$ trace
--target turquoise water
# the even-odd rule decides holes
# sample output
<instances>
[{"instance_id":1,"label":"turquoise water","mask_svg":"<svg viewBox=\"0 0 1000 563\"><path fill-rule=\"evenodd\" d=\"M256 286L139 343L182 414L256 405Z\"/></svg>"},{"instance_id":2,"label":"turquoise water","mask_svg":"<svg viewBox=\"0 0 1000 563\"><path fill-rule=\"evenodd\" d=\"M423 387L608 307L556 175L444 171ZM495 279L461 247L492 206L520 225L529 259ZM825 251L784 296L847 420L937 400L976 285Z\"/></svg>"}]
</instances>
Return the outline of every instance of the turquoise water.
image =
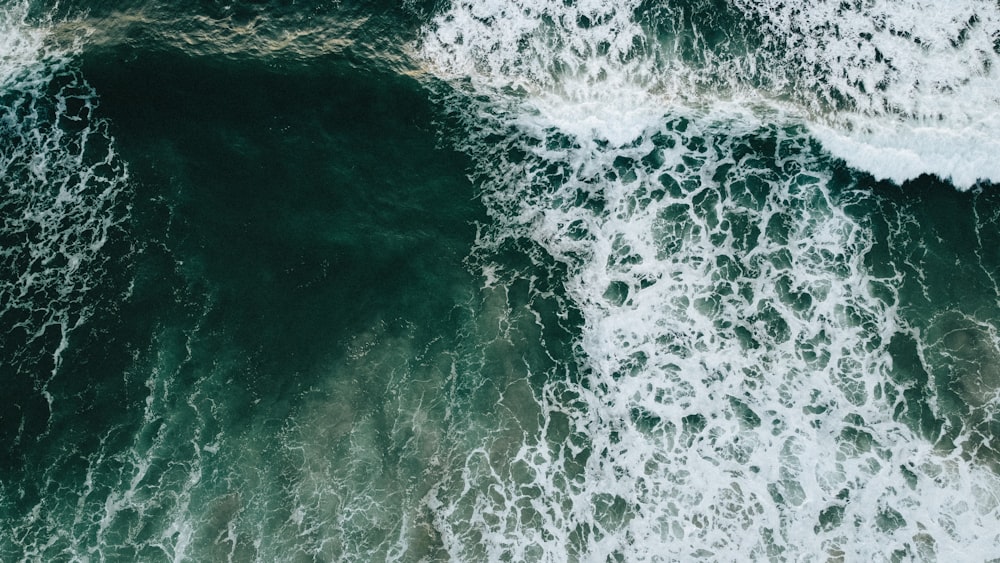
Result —
<instances>
[{"instance_id":1,"label":"turquoise water","mask_svg":"<svg viewBox=\"0 0 1000 563\"><path fill-rule=\"evenodd\" d=\"M984 561L1000 557L1000 284L1000 173L995 164L999 10L961 1L926 19L918 2L826 3L795 9L768 2L494 2L477 3L217 2L11 2L0 6L0 375L0 561L917 561Z\"/></svg>"}]
</instances>

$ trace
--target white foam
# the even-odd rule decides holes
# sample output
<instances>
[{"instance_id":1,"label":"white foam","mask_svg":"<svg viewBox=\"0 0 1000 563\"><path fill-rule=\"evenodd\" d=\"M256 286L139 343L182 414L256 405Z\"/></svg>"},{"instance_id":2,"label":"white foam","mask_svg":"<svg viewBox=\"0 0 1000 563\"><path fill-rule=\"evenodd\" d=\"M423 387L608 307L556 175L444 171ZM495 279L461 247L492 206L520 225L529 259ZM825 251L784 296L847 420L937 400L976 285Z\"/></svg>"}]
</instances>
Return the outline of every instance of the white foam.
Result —
<instances>
[{"instance_id":1,"label":"white foam","mask_svg":"<svg viewBox=\"0 0 1000 563\"><path fill-rule=\"evenodd\" d=\"M710 22L754 35L718 47L733 51L707 54L695 66L683 60L675 42L684 18L665 9L658 20L636 24L631 15L642 8L636 3L612 4L597 1L559 4L505 0L488 2L458 2L432 23L420 46L419 56L437 76L466 79L478 89L517 90L537 99L536 106L560 107L572 132L595 125L594 120L618 121L608 109L617 106L666 108L677 98L689 104L713 103L722 97L768 98L798 114L832 154L873 175L900 183L924 174L934 174L965 190L980 181L997 181L1000 177L995 159L1000 135L1000 51L995 42L1000 33L1000 6L968 0L932 6L919 0L847 4L836 1L811 2L809 6L763 0L740 0L733 4L749 22ZM686 31L699 45L700 22ZM652 104L634 102L637 95L652 97ZM658 36L649 25L672 29Z\"/></svg>"},{"instance_id":2,"label":"white foam","mask_svg":"<svg viewBox=\"0 0 1000 563\"><path fill-rule=\"evenodd\" d=\"M73 334L103 301L94 292L101 285L110 259L105 246L127 218L128 174L116 152L105 122L96 117L97 95L81 76L73 62L74 48L52 42L47 22L28 22L29 1L14 1L0 7L0 207L4 211L0 225L5 246L0 253L0 324L3 328L4 356L0 362L11 377L31 378L36 391L47 402L50 413L59 408L59 397L49 386L63 371L62 358L73 342ZM5 553L23 552L26 559L50 559L57 553L75 560L88 560L93 548L84 537L67 528L67 522L94 522L92 514L81 514L87 498L97 490L90 465L77 499L44 494L31 513L19 522L12 513L8 526L0 527L0 545ZM78 452L66 451L66 460L55 460L37 480L43 491L65 491L66 484L55 477ZM114 502L107 503L109 512L118 509Z\"/></svg>"},{"instance_id":3,"label":"white foam","mask_svg":"<svg viewBox=\"0 0 1000 563\"><path fill-rule=\"evenodd\" d=\"M579 5L458 2L429 26L420 47L429 67L457 86L446 100L465 127L455 144L472 155L493 229L479 238L484 251L527 237L565 268L567 294L586 319L579 342L582 383L553 374L539 396L544 431L527 437L512 457L497 458L484 447L468 454L461 475L443 478L427 500L448 553L459 559L601 560L810 560L969 557L982 560L999 550L996 474L956 450L941 452L892 415L889 340L903 328L897 309L896 277L878 279L864 265L874 234L844 209L863 194L830 192L829 161L813 150L808 132L780 114L761 119L738 101L727 106L707 98L710 111L690 109L685 95L663 96L663 83L645 80L660 63L646 51L622 49L568 67L601 70L565 73L560 63L576 52L594 53L644 37L611 3L587 2L589 14L608 14L612 25L578 34ZM889 178L904 178L918 166L946 171L958 186L992 173L942 156L932 162L922 141L901 140L899 111L880 114L874 101L856 114L885 125L884 137L870 141L910 149L912 161L898 165L851 156ZM783 3L761 2L750 7L792 32L798 12ZM816 117L815 131L841 131L838 124ZM801 48L802 61L839 54ZM829 144L848 155L853 148L829 133ZM799 107L819 114L822 107L799 98ZM562 420L568 420L569 431L553 433Z\"/></svg>"},{"instance_id":4,"label":"white foam","mask_svg":"<svg viewBox=\"0 0 1000 563\"><path fill-rule=\"evenodd\" d=\"M634 42L643 40L644 31L629 17L639 3L634 0L612 4L600 1L586 1L561 4L532 2L523 0L499 0L484 2L460 0L431 24L435 32L424 36L420 49L439 74L471 79L479 84L505 88L520 88L530 91L555 87L563 76L584 76L595 80L606 67L604 60L626 57L634 48ZM612 39L598 47L600 41L606 38Z\"/></svg>"},{"instance_id":5,"label":"white foam","mask_svg":"<svg viewBox=\"0 0 1000 563\"><path fill-rule=\"evenodd\" d=\"M1000 161L996 157L1000 152L1000 113L996 113L966 127L926 125L903 122L886 125L875 120L858 120L865 124L850 131L822 124L810 124L811 133L834 155L842 159L851 167L871 173L878 180L888 180L900 184L924 174L933 174L947 180L960 189L967 189L980 182L997 182L1000 178Z\"/></svg>"},{"instance_id":6,"label":"white foam","mask_svg":"<svg viewBox=\"0 0 1000 563\"><path fill-rule=\"evenodd\" d=\"M991 154L996 154L1000 132L1000 48L996 42L1000 34L1000 5L969 0L940 2L878 0L854 4L831 1L812 2L803 6L791 3L739 0L737 4L762 27L766 48L759 53L768 79L793 95L813 113L813 130L829 150L853 166L872 172L875 176L899 182L927 173L951 180L958 188L968 188L979 180L1000 181L1000 170ZM830 114L830 104L844 106Z\"/></svg>"},{"instance_id":7,"label":"white foam","mask_svg":"<svg viewBox=\"0 0 1000 563\"><path fill-rule=\"evenodd\" d=\"M47 27L27 24L28 2L18 2L0 11L0 96L4 96L0 114L0 179L3 183L3 208L17 211L6 215L2 227L6 239L22 241L0 251L0 264L5 274L0 281L0 314L12 316L28 336L22 351L27 357L31 342L42 342L50 330L58 332L59 343L46 352L53 357L50 378L36 382L40 392L53 406L47 383L60 369L62 356L69 344L69 333L79 327L89 315L90 306L84 298L97 283L106 256L102 253L111 233L125 218L124 204L128 174L115 151L106 123L95 117L97 94L80 76L70 60L73 52L50 42ZM13 366L22 359L10 358Z\"/></svg>"},{"instance_id":8,"label":"white foam","mask_svg":"<svg viewBox=\"0 0 1000 563\"><path fill-rule=\"evenodd\" d=\"M0 60L0 89L6 89L9 83L23 74L25 67L37 62L39 55L43 50L44 31L40 30L23 29L19 24L25 17L27 10L27 2L20 2L15 4L6 10L0 11L0 50L4 55Z\"/></svg>"},{"instance_id":9,"label":"white foam","mask_svg":"<svg viewBox=\"0 0 1000 563\"><path fill-rule=\"evenodd\" d=\"M638 138L649 124L662 116L668 103L667 99L654 97L646 91L619 77L619 81L604 81L599 89L582 83L563 83L565 93L560 94L545 92L530 102L535 109L545 116L545 123L582 141L599 140L607 141L616 146L624 145Z\"/></svg>"}]
</instances>

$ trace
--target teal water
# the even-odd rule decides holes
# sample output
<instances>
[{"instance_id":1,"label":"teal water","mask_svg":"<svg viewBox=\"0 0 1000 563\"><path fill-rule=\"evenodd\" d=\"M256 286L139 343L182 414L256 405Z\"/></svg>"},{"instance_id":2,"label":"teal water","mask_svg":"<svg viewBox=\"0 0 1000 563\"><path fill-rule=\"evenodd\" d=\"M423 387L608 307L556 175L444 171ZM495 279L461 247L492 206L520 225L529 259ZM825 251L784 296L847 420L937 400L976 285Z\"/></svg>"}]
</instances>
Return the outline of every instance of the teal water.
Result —
<instances>
[{"instance_id":1,"label":"teal water","mask_svg":"<svg viewBox=\"0 0 1000 563\"><path fill-rule=\"evenodd\" d=\"M1000 557L1000 417L1000 205L993 160L998 14L994 7L957 2L933 25L906 18L918 4L818 5L798 11L764 2L542 3L418 3L12 2L0 8L0 402L0 561L854 561L990 560Z\"/></svg>"}]
</instances>

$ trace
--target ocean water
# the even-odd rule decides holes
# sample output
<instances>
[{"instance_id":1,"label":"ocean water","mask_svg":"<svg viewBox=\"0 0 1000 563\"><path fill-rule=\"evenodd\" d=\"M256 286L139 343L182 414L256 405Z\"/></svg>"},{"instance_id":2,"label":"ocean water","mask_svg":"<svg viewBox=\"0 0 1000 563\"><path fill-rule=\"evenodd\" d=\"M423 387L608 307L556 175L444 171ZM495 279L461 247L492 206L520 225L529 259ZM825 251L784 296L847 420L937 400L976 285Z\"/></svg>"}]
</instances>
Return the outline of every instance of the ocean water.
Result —
<instances>
[{"instance_id":1,"label":"ocean water","mask_svg":"<svg viewBox=\"0 0 1000 563\"><path fill-rule=\"evenodd\" d=\"M1000 7L990 2L713 0L178 1L4 0L0 10L0 561L1000 561L1000 68Z\"/></svg>"}]
</instances>

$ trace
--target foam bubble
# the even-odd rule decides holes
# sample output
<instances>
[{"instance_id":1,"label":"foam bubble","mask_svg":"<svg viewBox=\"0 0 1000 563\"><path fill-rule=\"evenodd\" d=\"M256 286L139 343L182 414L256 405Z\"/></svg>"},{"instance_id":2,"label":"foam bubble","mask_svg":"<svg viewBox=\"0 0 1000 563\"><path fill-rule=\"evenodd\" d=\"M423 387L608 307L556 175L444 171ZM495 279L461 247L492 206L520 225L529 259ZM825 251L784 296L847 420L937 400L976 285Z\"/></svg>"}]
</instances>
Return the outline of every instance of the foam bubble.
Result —
<instances>
[{"instance_id":1,"label":"foam bubble","mask_svg":"<svg viewBox=\"0 0 1000 563\"><path fill-rule=\"evenodd\" d=\"M600 75L549 72L571 52L601 53L602 45L621 45L639 36L628 20L577 37L580 7L551 2L532 9L502 2L472 5L457 2L431 25L422 44L428 65L457 86L444 100L464 127L454 142L474 157L483 200L495 224L479 238L480 253L498 252L513 241L529 240L565 270L565 292L586 320L577 341L583 381L551 373L538 392L543 426L506 457L490 456L485 446L467 455L461 475L444 476L427 500L443 542L452 557L490 560L825 559L987 557L1000 545L996 530L998 477L958 448L941 450L892 415L899 395L890 378L889 340L906 328L899 315L898 273L875 275L864 263L874 243L872 228L846 210L870 196L835 189L829 159L817 151L808 131L785 115L764 114L740 104L709 103L710 109L692 109L683 95L666 106L640 77L657 62L629 49L596 56ZM616 22L616 7L595 2L587 8ZM609 84L628 84L621 99L604 90ZM796 14L781 3L768 14ZM519 9L507 26L506 10Z\"/></svg>"},{"instance_id":2,"label":"foam bubble","mask_svg":"<svg viewBox=\"0 0 1000 563\"><path fill-rule=\"evenodd\" d=\"M107 247L120 233L128 214L128 173L117 153L106 123L95 115L99 99L73 63L74 48L54 43L45 24L27 22L28 2L15 2L0 8L0 152L0 326L0 365L12 402L6 403L11 418L4 421L4 461L15 464L24 459L22 447L47 447L45 440L61 400L51 383L64 372L62 359L74 342L73 335L107 299L102 290L113 254ZM76 444L66 444L40 475L31 476L38 489L0 486L7 524L0 531L0 551L30 559L62 559L87 560L94 553L67 529L85 520L53 493L65 486L58 477L78 460ZM75 508L82 508L86 497L99 488L88 468ZM15 507L23 502L23 513Z\"/></svg>"},{"instance_id":3,"label":"foam bubble","mask_svg":"<svg viewBox=\"0 0 1000 563\"><path fill-rule=\"evenodd\" d=\"M6 242L0 256L0 289L1 317L11 339L5 360L25 373L37 373L31 353L49 354L49 378L58 372L70 332L84 323L90 312L86 297L99 283L106 257L102 250L127 215L127 171L117 154L105 122L96 117L97 95L71 63L71 53L48 42L46 29L26 24L27 3L18 3L0 12L0 43L5 55L0 64L0 180L4 189L0 201L5 216L0 234ZM52 403L43 377L36 385Z\"/></svg>"},{"instance_id":4,"label":"foam bubble","mask_svg":"<svg viewBox=\"0 0 1000 563\"><path fill-rule=\"evenodd\" d=\"M970 0L933 7L934 17L927 17L928 6L920 1L853 4L827 1L801 6L783 2L736 1L724 15L735 21L723 21L691 7L654 8L636 3L530 3L507 1L457 3L433 21L419 46L419 56L438 77L461 77L482 88L528 92L548 106L558 105L576 127L584 127L616 105L668 107L676 99L692 106L748 97L796 113L832 154L880 178L900 183L926 173L938 175L961 189L1000 178L994 161L1000 104L995 75L1000 59L995 39L1000 33L1000 8ZM616 100L594 112L595 95ZM637 91L652 97L653 105L636 99ZM720 34L728 40L708 40Z\"/></svg>"},{"instance_id":5,"label":"foam bubble","mask_svg":"<svg viewBox=\"0 0 1000 563\"><path fill-rule=\"evenodd\" d=\"M870 173L878 180L890 180L898 184L918 177L923 174L933 174L949 181L958 188L968 189L980 182L996 182L1000 177L1000 165L995 156L1000 150L996 132L1000 130L1000 113L984 117L977 123L962 127L951 123L940 126L935 123L905 122L887 125L871 119L858 119L858 124L850 130L822 124L811 124L810 131L832 154L842 159L850 166Z\"/></svg>"},{"instance_id":6,"label":"foam bubble","mask_svg":"<svg viewBox=\"0 0 1000 563\"><path fill-rule=\"evenodd\" d=\"M1000 59L996 39L1000 34L1000 9L995 4L970 1L939 3L880 1L862 3L814 2L805 7L786 3L742 1L735 2L763 28L764 48L757 52L769 81L793 96L812 113L813 130L831 152L854 166L899 183L928 172L950 180L959 188L968 188L979 180L1000 181L996 161L988 156L996 153L1000 106L995 73Z\"/></svg>"},{"instance_id":7,"label":"foam bubble","mask_svg":"<svg viewBox=\"0 0 1000 563\"><path fill-rule=\"evenodd\" d=\"M463 77L479 85L559 96L584 111L587 100L572 81L604 85L590 90L625 101L632 89L644 90L665 106L677 98L690 105L710 104L726 98L765 99L800 116L833 154L880 178L901 182L928 172L950 180L959 188L998 178L993 159L1000 103L993 74L999 60L994 41L1000 27L1000 10L974 2L951 3L935 18L927 18L923 3L876 2L857 6L825 1L805 7L769 2L735 2L732 18L747 18L748 23L722 21L688 8L654 9L637 5L607 5L597 2L531 6L509 1L457 5L433 22L419 48L437 76ZM712 42L707 39L723 31L729 40Z\"/></svg>"}]
</instances>

